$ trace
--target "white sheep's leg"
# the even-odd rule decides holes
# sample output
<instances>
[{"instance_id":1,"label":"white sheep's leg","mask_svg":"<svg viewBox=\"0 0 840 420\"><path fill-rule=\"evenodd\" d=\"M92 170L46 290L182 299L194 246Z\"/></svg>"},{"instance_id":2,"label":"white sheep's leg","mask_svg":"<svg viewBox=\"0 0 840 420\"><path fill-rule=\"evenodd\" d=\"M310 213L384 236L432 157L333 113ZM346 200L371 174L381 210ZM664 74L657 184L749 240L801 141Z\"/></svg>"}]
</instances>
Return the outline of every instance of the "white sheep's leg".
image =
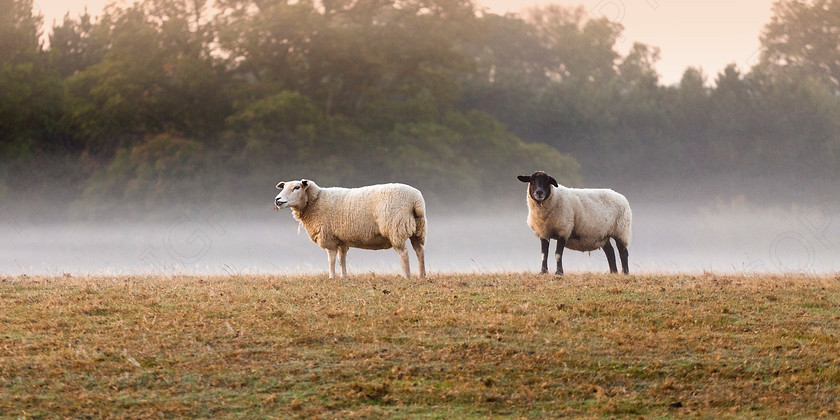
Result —
<instances>
[{"instance_id":1,"label":"white sheep's leg","mask_svg":"<svg viewBox=\"0 0 840 420\"><path fill-rule=\"evenodd\" d=\"M394 248L399 255L402 267L403 273L406 278L410 278L410 273L409 256L408 251L404 243L400 244L394 244Z\"/></svg>"},{"instance_id":2,"label":"white sheep's leg","mask_svg":"<svg viewBox=\"0 0 840 420\"><path fill-rule=\"evenodd\" d=\"M413 248L416 254L418 261L419 278L425 278L426 276L425 270L424 253L424 245L417 236L410 239Z\"/></svg>"},{"instance_id":3,"label":"white sheep's leg","mask_svg":"<svg viewBox=\"0 0 840 420\"><path fill-rule=\"evenodd\" d=\"M346 246L342 246L338 248L338 255L341 268L342 278L346 278L347 276L346 261L347 253L350 248Z\"/></svg>"},{"instance_id":4,"label":"white sheep's leg","mask_svg":"<svg viewBox=\"0 0 840 420\"><path fill-rule=\"evenodd\" d=\"M609 237L606 243L602 248L606 254L607 260L609 265L610 273L617 273L618 271L617 269L614 250L610 242Z\"/></svg>"},{"instance_id":5,"label":"white sheep's leg","mask_svg":"<svg viewBox=\"0 0 840 420\"><path fill-rule=\"evenodd\" d=\"M337 249L328 249L327 252L328 252L329 274L329 278L331 279L335 278L335 264Z\"/></svg>"}]
</instances>

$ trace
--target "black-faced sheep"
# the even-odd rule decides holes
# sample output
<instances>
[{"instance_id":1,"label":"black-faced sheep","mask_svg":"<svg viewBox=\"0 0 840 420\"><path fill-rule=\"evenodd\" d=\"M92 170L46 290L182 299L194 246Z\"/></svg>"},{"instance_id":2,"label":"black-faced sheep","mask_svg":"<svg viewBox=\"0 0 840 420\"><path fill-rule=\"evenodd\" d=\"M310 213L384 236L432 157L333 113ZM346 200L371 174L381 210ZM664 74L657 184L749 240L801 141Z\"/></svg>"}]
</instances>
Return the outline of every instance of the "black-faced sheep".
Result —
<instances>
[{"instance_id":1,"label":"black-faced sheep","mask_svg":"<svg viewBox=\"0 0 840 420\"><path fill-rule=\"evenodd\" d=\"M420 279L425 277L424 250L426 235L425 202L419 190L405 184L389 184L375 185L358 188L322 188L312 181L304 179L297 181L280 182L276 187L282 191L275 198L276 208L291 208L295 219L299 220L312 240L328 252L330 278L335 278L335 258L337 253L341 264L342 277L346 277L346 255L350 247L375 250L394 248L400 256L403 274L410 278L409 256L406 247L406 240L410 240L418 259Z\"/></svg>"},{"instance_id":2,"label":"black-faced sheep","mask_svg":"<svg viewBox=\"0 0 840 420\"><path fill-rule=\"evenodd\" d=\"M529 176L518 176L519 180L529 184L527 198L529 211L528 224L541 240L542 260L541 273L548 272L547 260L551 238L557 242L555 257L557 263L556 274L563 274L562 257L564 247L579 251L591 251L603 247L612 273L617 272L614 250L610 243L610 238L614 240L618 249L624 274L629 274L628 257L628 248L630 244L632 213L627 199L622 195L610 189L580 189L568 188L558 184L554 178L542 171L538 171Z\"/></svg>"}]
</instances>

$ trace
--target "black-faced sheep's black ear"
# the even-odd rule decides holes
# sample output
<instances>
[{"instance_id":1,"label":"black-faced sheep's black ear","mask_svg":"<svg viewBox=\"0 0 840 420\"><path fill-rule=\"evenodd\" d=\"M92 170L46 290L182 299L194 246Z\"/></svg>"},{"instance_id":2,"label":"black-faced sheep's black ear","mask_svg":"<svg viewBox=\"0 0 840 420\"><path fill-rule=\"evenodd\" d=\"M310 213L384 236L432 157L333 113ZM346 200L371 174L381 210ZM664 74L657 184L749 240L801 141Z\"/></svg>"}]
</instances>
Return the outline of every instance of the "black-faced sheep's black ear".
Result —
<instances>
[{"instance_id":1,"label":"black-faced sheep's black ear","mask_svg":"<svg viewBox=\"0 0 840 420\"><path fill-rule=\"evenodd\" d=\"M281 182L277 184L276 188L280 190L282 190L284 187L285 182Z\"/></svg>"},{"instance_id":2,"label":"black-faced sheep's black ear","mask_svg":"<svg viewBox=\"0 0 840 420\"><path fill-rule=\"evenodd\" d=\"M521 175L517 177L520 181L526 183L530 183L531 179L531 177L529 176L523 176Z\"/></svg>"},{"instance_id":3,"label":"black-faced sheep's black ear","mask_svg":"<svg viewBox=\"0 0 840 420\"><path fill-rule=\"evenodd\" d=\"M557 182L553 177L549 176L549 181L553 186L558 187L559 187L558 183Z\"/></svg>"}]
</instances>

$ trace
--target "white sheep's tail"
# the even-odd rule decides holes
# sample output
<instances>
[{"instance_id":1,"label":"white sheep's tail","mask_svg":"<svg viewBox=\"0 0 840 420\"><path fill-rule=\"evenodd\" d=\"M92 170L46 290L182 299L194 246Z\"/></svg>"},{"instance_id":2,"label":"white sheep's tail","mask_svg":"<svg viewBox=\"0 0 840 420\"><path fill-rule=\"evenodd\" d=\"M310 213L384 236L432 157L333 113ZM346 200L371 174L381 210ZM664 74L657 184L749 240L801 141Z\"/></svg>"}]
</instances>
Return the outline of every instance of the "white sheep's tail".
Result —
<instances>
[{"instance_id":1,"label":"white sheep's tail","mask_svg":"<svg viewBox=\"0 0 840 420\"><path fill-rule=\"evenodd\" d=\"M616 222L616 227L615 229L617 233L616 238L622 241L625 246L628 247L630 246L632 238L632 211L628 205L622 213Z\"/></svg>"},{"instance_id":2,"label":"white sheep's tail","mask_svg":"<svg viewBox=\"0 0 840 420\"><path fill-rule=\"evenodd\" d=\"M415 201L413 212L415 220L415 231L413 237L417 237L421 244L425 244L426 238L426 224L425 203L421 198L420 200Z\"/></svg>"}]
</instances>

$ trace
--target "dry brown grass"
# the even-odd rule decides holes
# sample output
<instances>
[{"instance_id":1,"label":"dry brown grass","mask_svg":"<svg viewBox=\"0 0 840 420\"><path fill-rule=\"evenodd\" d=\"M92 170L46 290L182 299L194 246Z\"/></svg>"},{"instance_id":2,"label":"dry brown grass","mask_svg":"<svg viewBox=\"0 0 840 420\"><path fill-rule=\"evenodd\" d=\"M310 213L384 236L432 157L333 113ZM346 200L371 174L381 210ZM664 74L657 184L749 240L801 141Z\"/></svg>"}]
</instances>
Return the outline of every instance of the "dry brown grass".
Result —
<instances>
[{"instance_id":1,"label":"dry brown grass","mask_svg":"<svg viewBox=\"0 0 840 420\"><path fill-rule=\"evenodd\" d=\"M560 278L527 274L440 275L424 281L370 275L342 280L307 277L242 276L232 277L24 277L0 279L0 414L9 417L398 417L522 417L755 416L840 416L840 279L834 277L677 275L624 276L584 274Z\"/></svg>"}]
</instances>

